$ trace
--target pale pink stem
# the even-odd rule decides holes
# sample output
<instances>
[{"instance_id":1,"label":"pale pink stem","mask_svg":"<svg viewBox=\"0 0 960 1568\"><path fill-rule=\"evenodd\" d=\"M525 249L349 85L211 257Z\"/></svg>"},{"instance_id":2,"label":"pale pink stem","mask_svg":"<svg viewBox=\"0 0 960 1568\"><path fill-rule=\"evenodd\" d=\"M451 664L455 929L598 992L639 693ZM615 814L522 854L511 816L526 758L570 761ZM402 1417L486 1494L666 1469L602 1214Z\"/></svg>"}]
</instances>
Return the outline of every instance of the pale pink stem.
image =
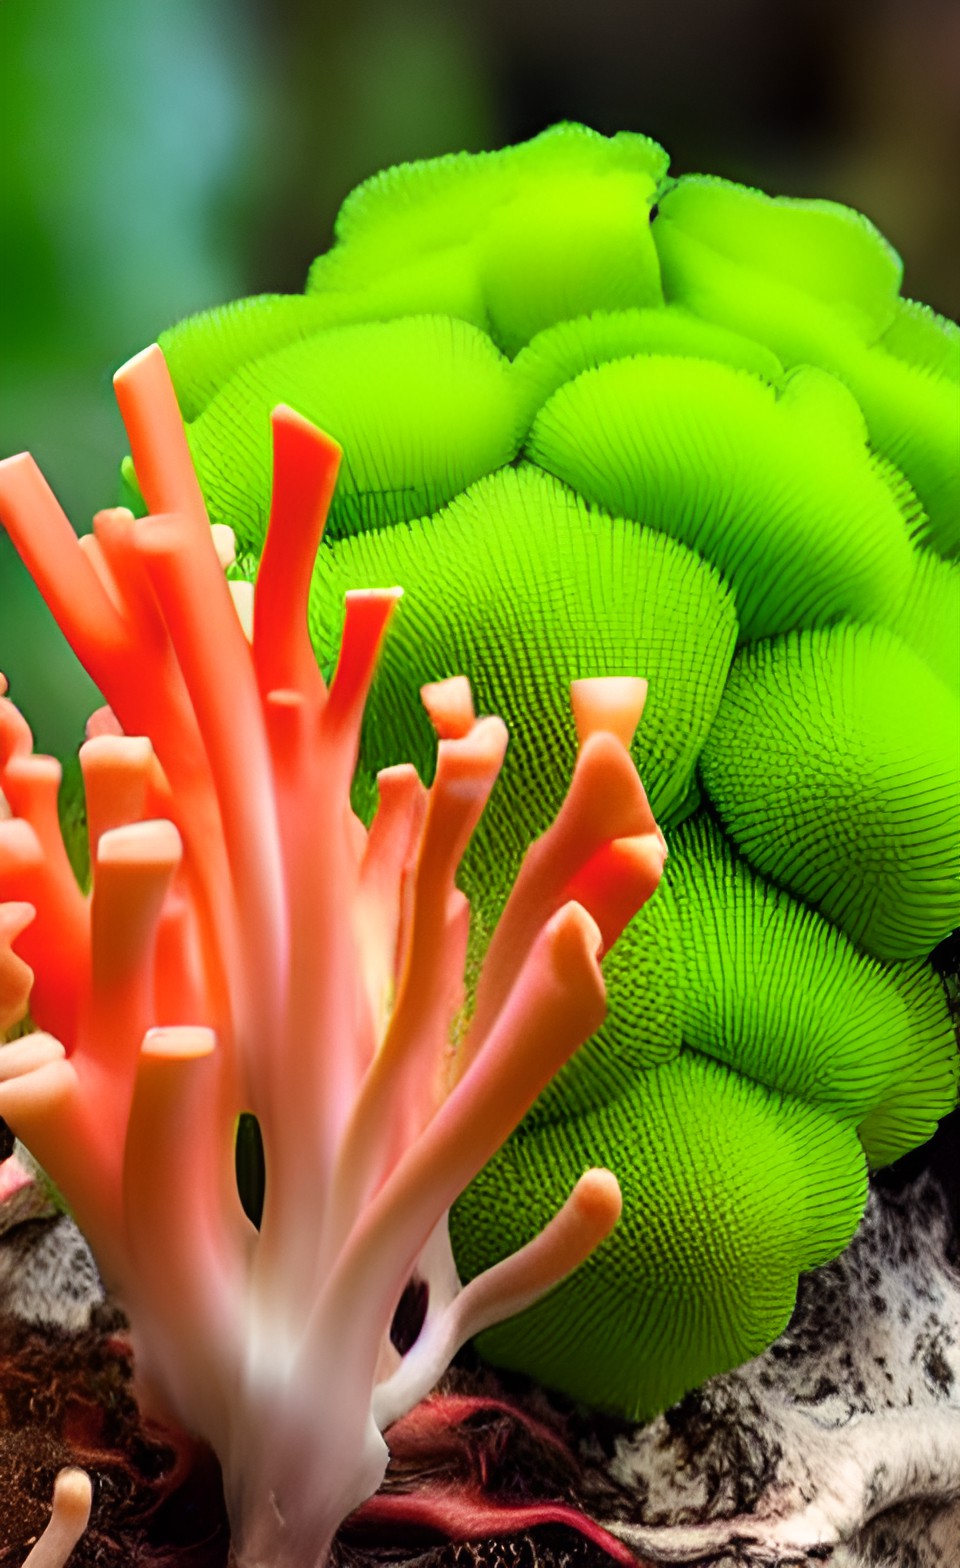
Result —
<instances>
[{"instance_id":1,"label":"pale pink stem","mask_svg":"<svg viewBox=\"0 0 960 1568\"><path fill-rule=\"evenodd\" d=\"M212 791L208 762L194 711L138 545L139 532L132 515L119 508L96 514L93 527L121 595L127 623L135 627L144 677L136 709L124 708L129 733L148 733L179 792L186 788L194 804L204 791Z\"/></svg>"},{"instance_id":2,"label":"pale pink stem","mask_svg":"<svg viewBox=\"0 0 960 1568\"><path fill-rule=\"evenodd\" d=\"M630 748L642 715L648 693L648 680L638 677L606 677L581 678L570 683L570 701L580 746L595 732L612 733L626 750Z\"/></svg>"},{"instance_id":3,"label":"pale pink stem","mask_svg":"<svg viewBox=\"0 0 960 1568\"><path fill-rule=\"evenodd\" d=\"M293 1246L303 1268L307 1266L302 1230L294 1221L297 1191L302 1189L305 1157L323 1161L315 1176L327 1191L330 1164L356 1091L356 1052L351 1042L369 1037L373 1017L362 990L352 915L360 862L359 848L345 830L350 816L349 787L356 761L363 707L382 640L399 595L397 590L348 593L339 661L309 756L286 749L276 754L299 767L301 776L282 782L288 849L287 877L292 949L286 1011L280 1034L284 1047L284 1065L268 1064L272 1085L265 1082L258 1099L271 1178L267 1188L257 1266L258 1285L270 1295L276 1295L280 1256L292 1267L286 1249ZM295 1076L298 1084L297 1107L291 1108L286 1090L278 1099L280 1084ZM317 951L325 954L322 966L314 962Z\"/></svg>"},{"instance_id":4,"label":"pale pink stem","mask_svg":"<svg viewBox=\"0 0 960 1568\"><path fill-rule=\"evenodd\" d=\"M652 895L660 881L666 856L665 844L660 834L651 833L631 838L621 838L601 847L567 883L564 893L588 909L600 928L603 951L607 952L639 909Z\"/></svg>"},{"instance_id":5,"label":"pale pink stem","mask_svg":"<svg viewBox=\"0 0 960 1568\"><path fill-rule=\"evenodd\" d=\"M80 548L76 535L33 459L25 453L0 462L0 516L20 556L69 643L102 690L105 678L117 673L127 636L123 621Z\"/></svg>"},{"instance_id":6,"label":"pale pink stem","mask_svg":"<svg viewBox=\"0 0 960 1568\"><path fill-rule=\"evenodd\" d=\"M144 1339L147 1374L157 1376L184 1421L225 1452L242 1359L244 1274L255 1234L241 1210L232 1165L231 1117L224 1103L215 1036L206 1028L151 1029L144 1038L123 1158L123 1202L125 1231L132 1267L124 1293L131 1306L134 1324L152 1324Z\"/></svg>"},{"instance_id":7,"label":"pale pink stem","mask_svg":"<svg viewBox=\"0 0 960 1568\"><path fill-rule=\"evenodd\" d=\"M191 877L199 895L201 932L208 972L222 1017L226 1001L226 972L237 967L248 973L249 953L235 954L236 916L228 898L230 844L223 845L222 803L210 772L210 761L190 693L162 616L158 612L142 526L128 525L120 509L98 515L94 525L109 561L145 638L153 640L152 680L145 681L163 707L147 728L179 802L178 820L185 839ZM189 544L192 564L216 555L173 386L160 348L154 344L126 363L114 377L115 392L130 443L137 476L150 513L179 513L181 532ZM223 602L231 603L218 566L219 591L216 602L221 629L224 623ZM126 730L133 733L141 726L125 721L124 711L114 702ZM235 652L235 634L223 656L228 663ZM174 726L165 721L176 714Z\"/></svg>"},{"instance_id":8,"label":"pale pink stem","mask_svg":"<svg viewBox=\"0 0 960 1568\"><path fill-rule=\"evenodd\" d=\"M11 759L2 773L4 793L13 814L29 822L37 835L45 858L51 866L52 873L63 881L65 888L72 886L75 910L82 912L84 900L77 886L63 843L58 816L58 797L62 774L61 764L53 757L33 755L28 756L18 755Z\"/></svg>"},{"instance_id":9,"label":"pale pink stem","mask_svg":"<svg viewBox=\"0 0 960 1568\"><path fill-rule=\"evenodd\" d=\"M405 966L412 918L413 877L428 795L414 767L409 763L382 770L377 777L379 799L362 860L358 893L357 927L360 934L361 958L375 1021L377 1039L382 1039L398 978ZM358 1082L369 1061L358 1059Z\"/></svg>"},{"instance_id":10,"label":"pale pink stem","mask_svg":"<svg viewBox=\"0 0 960 1568\"><path fill-rule=\"evenodd\" d=\"M196 724L190 707L182 702L180 678L150 640L157 616L120 614L87 560L69 523L32 459L26 454L0 463L0 513L15 545L75 653L103 692L109 693L112 707L128 734L147 730L179 793L183 793L183 811L189 838L204 843L206 856L215 856L219 828L211 821L210 796L204 784L205 768L198 769ZM128 529L105 523L99 536L115 579L127 590L130 582L119 571L119 558L111 551L109 540L119 551ZM69 1040L71 1027L61 1013L45 1019ZM214 909L211 923L222 931L228 927L229 909ZM49 987L40 970L38 1005ZM143 607L134 597L134 611Z\"/></svg>"},{"instance_id":11,"label":"pale pink stem","mask_svg":"<svg viewBox=\"0 0 960 1568\"><path fill-rule=\"evenodd\" d=\"M14 756L29 756L33 749L33 737L28 725L12 701L0 694L0 770L4 768ZM0 674L0 693L7 689L5 677Z\"/></svg>"},{"instance_id":12,"label":"pale pink stem","mask_svg":"<svg viewBox=\"0 0 960 1568\"><path fill-rule=\"evenodd\" d=\"M173 824L163 820L133 823L105 831L99 839L91 899L92 973L88 1011L83 1019L78 1064L81 1074L92 1073L91 1090L102 1107L111 1107L115 1123L111 1134L122 1143L143 1037L155 1014L154 955L158 925L164 901L182 852L180 836Z\"/></svg>"},{"instance_id":13,"label":"pale pink stem","mask_svg":"<svg viewBox=\"0 0 960 1568\"><path fill-rule=\"evenodd\" d=\"M23 1568L66 1568L70 1555L87 1527L92 1504L92 1486L89 1476L82 1470L71 1468L60 1471L55 1482L51 1519L24 1561Z\"/></svg>"},{"instance_id":14,"label":"pale pink stem","mask_svg":"<svg viewBox=\"0 0 960 1568\"><path fill-rule=\"evenodd\" d=\"M112 1153L104 1144L102 1120L83 1094L74 1064L65 1058L63 1044L49 1035L37 1032L0 1051L0 1113L60 1190L70 1194L71 1210L95 1253L102 1275L111 1284L123 1274L119 1199Z\"/></svg>"},{"instance_id":15,"label":"pale pink stem","mask_svg":"<svg viewBox=\"0 0 960 1568\"><path fill-rule=\"evenodd\" d=\"M424 684L420 690L420 695L434 728L441 739L457 739L465 737L473 727L476 720L470 683L466 676L455 676L440 681Z\"/></svg>"},{"instance_id":16,"label":"pale pink stem","mask_svg":"<svg viewBox=\"0 0 960 1568\"><path fill-rule=\"evenodd\" d=\"M407 1151L362 1216L316 1305L310 1337L315 1347L333 1332L342 1335L364 1376L373 1375L377 1347L418 1252L444 1212L509 1135L541 1091L580 1044L601 1025L605 1011L605 990L597 959L600 932L585 910L572 904L557 912L540 934L479 1056L442 1104L413 1147Z\"/></svg>"},{"instance_id":17,"label":"pale pink stem","mask_svg":"<svg viewBox=\"0 0 960 1568\"><path fill-rule=\"evenodd\" d=\"M82 553L89 563L109 600L121 616L125 616L123 597L98 538L92 534L78 536L78 544ZM132 521L132 514L128 512L128 516Z\"/></svg>"},{"instance_id":18,"label":"pale pink stem","mask_svg":"<svg viewBox=\"0 0 960 1568\"><path fill-rule=\"evenodd\" d=\"M616 1226L622 1206L619 1184L611 1171L595 1169L585 1172L564 1204L538 1235L518 1251L471 1280L434 1318L429 1315L419 1337L394 1374L375 1389L372 1408L378 1427L385 1431L396 1419L432 1389L461 1346L483 1330L524 1310L583 1263Z\"/></svg>"},{"instance_id":19,"label":"pale pink stem","mask_svg":"<svg viewBox=\"0 0 960 1568\"><path fill-rule=\"evenodd\" d=\"M449 1309L455 1341L453 1353L470 1338L528 1307L548 1289L578 1268L614 1230L623 1208L618 1180L611 1171L597 1167L584 1173L561 1208L537 1236L516 1252L484 1272L464 1287Z\"/></svg>"},{"instance_id":20,"label":"pale pink stem","mask_svg":"<svg viewBox=\"0 0 960 1568\"><path fill-rule=\"evenodd\" d=\"M441 1077L450 1020L452 965L463 975L463 922L450 921L455 872L499 772L507 744L506 728L499 719L490 718L477 722L464 738L439 742L435 780L429 792L413 887L411 935L396 1003L385 1037L360 1088L344 1139L335 1182L333 1206L339 1221L338 1245L361 1208L431 1116L442 1095Z\"/></svg>"},{"instance_id":21,"label":"pale pink stem","mask_svg":"<svg viewBox=\"0 0 960 1568\"><path fill-rule=\"evenodd\" d=\"M349 791L356 765L364 708L388 625L402 594L402 588L381 590L348 590L345 596L345 616L338 660L320 725L321 753L318 763L322 766L325 791L335 800L349 801Z\"/></svg>"}]
</instances>

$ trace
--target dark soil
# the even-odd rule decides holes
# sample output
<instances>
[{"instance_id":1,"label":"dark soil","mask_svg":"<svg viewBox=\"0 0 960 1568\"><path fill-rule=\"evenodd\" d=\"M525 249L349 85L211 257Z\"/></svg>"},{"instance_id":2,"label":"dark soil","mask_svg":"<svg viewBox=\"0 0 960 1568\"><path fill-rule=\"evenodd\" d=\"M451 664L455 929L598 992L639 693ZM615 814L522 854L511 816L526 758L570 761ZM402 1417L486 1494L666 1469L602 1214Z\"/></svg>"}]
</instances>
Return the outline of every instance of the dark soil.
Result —
<instances>
[{"instance_id":1,"label":"dark soil","mask_svg":"<svg viewBox=\"0 0 960 1568\"><path fill-rule=\"evenodd\" d=\"M69 1568L231 1568L229 1537L217 1460L202 1448L178 1449L167 1433L144 1428L132 1393L130 1347L119 1315L104 1307L91 1327L77 1334L0 1318L0 1568L19 1568L48 1519L55 1475L66 1465L81 1465L94 1481L94 1501L90 1525L71 1558ZM395 1497L415 1493L421 1486L464 1487L506 1507L550 1499L576 1506L576 1474L559 1441L539 1441L524 1421L512 1413L509 1397L482 1369L470 1365L470 1355L448 1378L446 1388L476 1401L478 1408L453 1430L419 1433L399 1442L384 1490ZM565 1524L547 1524L514 1533L506 1531L475 1543L447 1540L440 1531L416 1520L368 1521L362 1509L344 1527L336 1544L332 1568L369 1568L402 1563L414 1568L482 1568L611 1568L606 1552ZM489 1409L480 1408L487 1395L498 1395Z\"/></svg>"},{"instance_id":2,"label":"dark soil","mask_svg":"<svg viewBox=\"0 0 960 1568\"><path fill-rule=\"evenodd\" d=\"M200 1449L181 1456L167 1441L144 1430L131 1392L129 1347L115 1319L105 1312L100 1322L79 1335L0 1319L0 1568L19 1568L48 1519L55 1475L61 1468L75 1463L88 1471L95 1485L91 1524L71 1558L71 1568L227 1568L228 1534L216 1461Z\"/></svg>"}]
</instances>

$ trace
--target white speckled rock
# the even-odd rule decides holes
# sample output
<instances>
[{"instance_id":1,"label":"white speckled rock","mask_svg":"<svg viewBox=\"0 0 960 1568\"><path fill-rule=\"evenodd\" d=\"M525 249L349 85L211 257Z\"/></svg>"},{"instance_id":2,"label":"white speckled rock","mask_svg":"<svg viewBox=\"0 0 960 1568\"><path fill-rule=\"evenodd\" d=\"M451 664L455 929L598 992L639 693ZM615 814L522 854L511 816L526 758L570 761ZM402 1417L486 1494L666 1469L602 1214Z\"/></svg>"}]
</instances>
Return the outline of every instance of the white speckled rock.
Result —
<instances>
[{"instance_id":1,"label":"white speckled rock","mask_svg":"<svg viewBox=\"0 0 960 1568\"><path fill-rule=\"evenodd\" d=\"M960 1278L945 1203L933 1179L925 1176L901 1194L874 1191L861 1231L841 1260L804 1278L791 1327L766 1353L736 1372L716 1378L647 1427L586 1443L585 1452L607 1498L594 1512L637 1551L663 1564L710 1564L712 1568L828 1562L835 1568L942 1568L960 1561Z\"/></svg>"},{"instance_id":2,"label":"white speckled rock","mask_svg":"<svg viewBox=\"0 0 960 1568\"><path fill-rule=\"evenodd\" d=\"M0 1316L11 1316L27 1323L45 1324L76 1333L89 1326L94 1308L104 1301L104 1291L90 1250L71 1218L57 1211L42 1180L35 1180L37 1168L28 1152L17 1144L16 1154L0 1165L9 1178L0 1184ZM9 1180L10 1166L22 1167Z\"/></svg>"}]
</instances>

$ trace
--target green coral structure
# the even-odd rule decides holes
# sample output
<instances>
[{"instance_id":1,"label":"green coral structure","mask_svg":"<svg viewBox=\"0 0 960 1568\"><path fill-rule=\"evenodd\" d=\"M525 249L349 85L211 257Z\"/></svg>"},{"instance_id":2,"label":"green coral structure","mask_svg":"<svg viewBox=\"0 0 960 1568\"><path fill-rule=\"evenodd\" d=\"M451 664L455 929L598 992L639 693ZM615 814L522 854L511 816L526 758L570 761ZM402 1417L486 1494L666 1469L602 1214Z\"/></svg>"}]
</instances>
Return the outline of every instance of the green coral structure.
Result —
<instances>
[{"instance_id":1,"label":"green coral structure","mask_svg":"<svg viewBox=\"0 0 960 1568\"><path fill-rule=\"evenodd\" d=\"M626 673L649 679L649 701L633 752L672 853L662 886L606 960L610 1015L456 1207L451 1225L460 1270L469 1277L531 1238L590 1164L609 1164L624 1188L624 1218L611 1240L552 1296L480 1340L485 1355L593 1403L636 1417L662 1409L704 1378L760 1352L788 1322L799 1274L837 1255L857 1229L869 1172L922 1142L957 1101L957 1051L946 999L929 955L960 919L960 467L957 460L960 332L900 293L900 260L865 218L831 202L775 199L718 179L668 176L666 154L648 139L561 125L518 148L402 166L366 182L345 201L332 248L314 263L304 295L243 300L181 324L162 337L212 520L233 526L248 575L263 543L270 486L269 409L282 400L329 431L346 449L343 471L312 591L311 632L323 667L335 657L346 588L401 584L406 592L369 705L356 792L361 808L372 803L376 769L412 754L427 772L433 750L419 685L465 671L481 710L503 714L512 738L505 769L464 870L480 950L526 846L554 815L576 750L566 688L573 677Z\"/></svg>"}]
</instances>

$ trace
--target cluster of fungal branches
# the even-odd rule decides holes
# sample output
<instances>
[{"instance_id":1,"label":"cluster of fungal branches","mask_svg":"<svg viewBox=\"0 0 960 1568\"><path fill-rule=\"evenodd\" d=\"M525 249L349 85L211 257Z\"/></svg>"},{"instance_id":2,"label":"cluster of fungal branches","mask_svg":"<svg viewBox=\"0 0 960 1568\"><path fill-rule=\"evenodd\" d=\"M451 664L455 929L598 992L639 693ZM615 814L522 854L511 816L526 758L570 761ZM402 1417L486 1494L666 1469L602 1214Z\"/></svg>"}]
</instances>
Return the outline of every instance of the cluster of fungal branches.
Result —
<instances>
[{"instance_id":1,"label":"cluster of fungal branches","mask_svg":"<svg viewBox=\"0 0 960 1568\"><path fill-rule=\"evenodd\" d=\"M0 1025L17 1024L28 1009L34 1029L0 1051L0 1112L62 1191L131 1323L142 1408L208 1442L220 1458L238 1563L265 1568L322 1563L339 1522L379 1486L389 1457L382 1434L430 1390L464 1340L528 1305L584 1261L612 1230L620 1213L620 1187L609 1170L588 1169L535 1239L461 1288L449 1243L447 1211L605 1014L601 958L658 882L666 852L628 750L647 690L640 678L575 682L571 697L581 745L567 795L550 828L527 853L468 998L464 983L471 915L455 873L501 768L509 738L500 718L475 716L468 682L458 677L424 688L423 701L439 739L431 784L405 764L379 774L379 804L368 828L349 805L364 703L399 589L350 592L333 680L322 679L307 632L307 590L338 468L340 448L288 408L274 410L272 516L255 588L226 582L230 537L210 530L162 353L153 347L121 370L115 382L149 516L100 512L91 536L78 540L30 457L0 466L0 514L61 627L109 703L92 717L81 756L93 881L89 893L77 885L57 823L58 763L33 754L30 731L9 698L0 699ZM258 1225L242 1205L235 1160L238 1121L255 1117L267 1172ZM395 1311L411 1280L426 1298L422 1326L404 1355L390 1334ZM78 1484L66 1477L53 1520L78 1517ZM35 1548L46 1567L63 1560L67 1525Z\"/></svg>"}]
</instances>

